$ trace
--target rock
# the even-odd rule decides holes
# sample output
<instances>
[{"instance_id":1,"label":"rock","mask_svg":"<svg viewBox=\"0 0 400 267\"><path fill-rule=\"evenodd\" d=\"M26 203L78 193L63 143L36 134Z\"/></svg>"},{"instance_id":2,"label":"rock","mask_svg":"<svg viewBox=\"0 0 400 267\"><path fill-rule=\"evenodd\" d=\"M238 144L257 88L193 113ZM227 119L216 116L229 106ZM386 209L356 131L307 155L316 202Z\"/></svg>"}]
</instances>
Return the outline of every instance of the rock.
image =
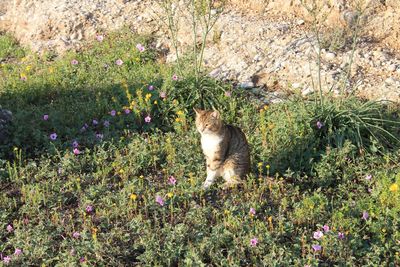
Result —
<instances>
[{"instance_id":1,"label":"rock","mask_svg":"<svg viewBox=\"0 0 400 267\"><path fill-rule=\"evenodd\" d=\"M396 83L396 80L392 77L388 77L390 78L385 79L385 84L390 85L392 85Z\"/></svg>"},{"instance_id":2,"label":"rock","mask_svg":"<svg viewBox=\"0 0 400 267\"><path fill-rule=\"evenodd\" d=\"M12 115L11 111L4 109L0 109L0 143L1 143L6 140L7 135L8 137L9 131L9 126L12 120Z\"/></svg>"},{"instance_id":3,"label":"rock","mask_svg":"<svg viewBox=\"0 0 400 267\"><path fill-rule=\"evenodd\" d=\"M247 89L254 88L254 83L250 81L246 81L241 83L240 82L239 87L243 89Z\"/></svg>"},{"instance_id":4,"label":"rock","mask_svg":"<svg viewBox=\"0 0 400 267\"><path fill-rule=\"evenodd\" d=\"M331 60L335 59L336 55L334 54L336 53L328 52L325 54L325 57L327 60Z\"/></svg>"},{"instance_id":5,"label":"rock","mask_svg":"<svg viewBox=\"0 0 400 267\"><path fill-rule=\"evenodd\" d=\"M299 25L299 26L304 24L306 22L302 19L300 19L296 21L296 24Z\"/></svg>"},{"instance_id":6,"label":"rock","mask_svg":"<svg viewBox=\"0 0 400 267\"><path fill-rule=\"evenodd\" d=\"M219 68L217 68L213 70L209 73L209 76L214 78L218 77L221 71Z\"/></svg>"},{"instance_id":7,"label":"rock","mask_svg":"<svg viewBox=\"0 0 400 267\"><path fill-rule=\"evenodd\" d=\"M293 89L297 89L301 87L301 83L293 83L292 86Z\"/></svg>"},{"instance_id":8,"label":"rock","mask_svg":"<svg viewBox=\"0 0 400 267\"><path fill-rule=\"evenodd\" d=\"M301 93L304 97L309 95L313 93L314 93L314 89L311 87L305 87L307 88L303 89Z\"/></svg>"},{"instance_id":9,"label":"rock","mask_svg":"<svg viewBox=\"0 0 400 267\"><path fill-rule=\"evenodd\" d=\"M387 70L390 72L392 72L396 71L397 67L395 64L389 64L391 65L387 66Z\"/></svg>"}]
</instances>

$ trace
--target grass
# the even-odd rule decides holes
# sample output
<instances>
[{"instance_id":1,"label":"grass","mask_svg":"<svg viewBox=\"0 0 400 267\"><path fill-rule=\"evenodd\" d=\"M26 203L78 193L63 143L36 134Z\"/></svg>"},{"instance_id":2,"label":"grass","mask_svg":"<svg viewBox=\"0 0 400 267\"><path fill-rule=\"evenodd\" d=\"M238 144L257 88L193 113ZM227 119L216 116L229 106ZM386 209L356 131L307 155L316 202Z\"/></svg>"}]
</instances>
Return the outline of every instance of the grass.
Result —
<instances>
[{"instance_id":1,"label":"grass","mask_svg":"<svg viewBox=\"0 0 400 267\"><path fill-rule=\"evenodd\" d=\"M185 96L193 89L193 76L173 78L174 66L160 64L148 38L134 35L127 31L107 35L103 42L88 43L87 48L78 53L69 53L59 58L51 54L39 56L28 51L12 54L16 49L2 46L8 57L1 66L0 105L12 111L14 118L9 139L1 141L0 154L0 239L1 267L11 257L9 264L13 266L141 265L236 266L333 266L395 266L400 264L399 212L400 154L394 140L387 145L388 135L373 137L374 132L352 124L356 116L395 119L399 112L382 107L365 110L365 103L356 99L342 100L347 111L342 113L335 99L330 99L335 105L319 110L313 101L307 102L296 98L260 109L248 97L230 86L211 80L206 81L218 87L214 105L222 111L225 120L241 127L247 135L252 151L252 173L241 188L223 191L218 184L205 193L200 187L206 175L198 134L194 129L192 108L198 103ZM396 128L381 121L377 125L397 137ZM374 144L377 149L360 149L360 141L371 140L367 148ZM1 43L15 45L10 37L2 36ZM147 49L140 53L135 47L138 42ZM319 240L313 237L317 230L325 234ZM323 121L324 127L316 127L317 120ZM56 140L49 140L52 133L58 134ZM80 154L72 149L75 140ZM176 177L176 185L170 182L170 176ZM120 67L115 63L119 58L124 62ZM224 91L232 91L231 97L225 95Z\"/></svg>"}]
</instances>

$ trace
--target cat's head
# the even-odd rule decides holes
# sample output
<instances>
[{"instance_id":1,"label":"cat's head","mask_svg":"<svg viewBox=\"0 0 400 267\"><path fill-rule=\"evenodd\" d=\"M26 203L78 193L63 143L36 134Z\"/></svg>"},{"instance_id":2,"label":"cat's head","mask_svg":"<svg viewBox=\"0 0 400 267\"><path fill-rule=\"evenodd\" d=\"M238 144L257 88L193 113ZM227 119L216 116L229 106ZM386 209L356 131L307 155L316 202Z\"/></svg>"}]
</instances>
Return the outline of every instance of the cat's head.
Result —
<instances>
[{"instance_id":1,"label":"cat's head","mask_svg":"<svg viewBox=\"0 0 400 267\"><path fill-rule=\"evenodd\" d=\"M216 110L204 110L193 108L196 113L196 126L198 131L202 134L211 134L218 133L221 129L223 125L223 122L221 118L220 113Z\"/></svg>"}]
</instances>

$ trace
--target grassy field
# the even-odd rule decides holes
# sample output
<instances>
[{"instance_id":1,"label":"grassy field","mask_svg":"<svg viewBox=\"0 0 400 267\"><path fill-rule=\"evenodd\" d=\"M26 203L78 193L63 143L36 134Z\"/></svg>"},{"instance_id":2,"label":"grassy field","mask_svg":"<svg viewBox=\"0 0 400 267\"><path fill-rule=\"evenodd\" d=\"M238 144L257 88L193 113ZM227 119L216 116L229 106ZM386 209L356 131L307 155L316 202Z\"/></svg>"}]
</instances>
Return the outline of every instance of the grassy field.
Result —
<instances>
[{"instance_id":1,"label":"grassy field","mask_svg":"<svg viewBox=\"0 0 400 267\"><path fill-rule=\"evenodd\" d=\"M336 99L329 98L304 100L295 95L283 103L261 107L254 104L249 95L229 85L205 78L199 90L190 72L177 74L174 66L162 64L147 37L134 36L126 30L93 39L83 51L68 53L60 58L50 53L38 55L21 48L8 36L0 35L0 106L12 111L14 117L7 140L0 140L0 265L21 266L328 266L400 266L400 236L399 230L400 208L400 150L397 146L399 109L378 103L365 102L351 97ZM206 173L198 134L195 129L192 108L202 103L206 108L213 105L221 111L225 120L244 129L251 146L252 172L241 187L223 191L220 182L207 191L200 189Z\"/></svg>"}]
</instances>

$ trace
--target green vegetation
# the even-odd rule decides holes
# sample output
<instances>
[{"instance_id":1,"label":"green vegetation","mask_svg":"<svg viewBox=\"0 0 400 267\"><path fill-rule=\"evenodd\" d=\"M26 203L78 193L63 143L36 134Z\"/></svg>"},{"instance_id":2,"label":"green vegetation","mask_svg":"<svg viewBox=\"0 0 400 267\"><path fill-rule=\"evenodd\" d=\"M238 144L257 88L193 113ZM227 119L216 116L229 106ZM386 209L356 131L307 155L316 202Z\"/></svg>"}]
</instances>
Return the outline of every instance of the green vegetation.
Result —
<instances>
[{"instance_id":1,"label":"green vegetation","mask_svg":"<svg viewBox=\"0 0 400 267\"><path fill-rule=\"evenodd\" d=\"M195 78L189 73L175 74L175 67L159 63L148 38L135 36L127 31L104 36L104 40L87 44L86 50L56 58L51 54L39 55L23 51L7 36L0 36L0 54L4 57L0 72L0 106L11 110L14 115L10 138L0 141L0 265L23 266L75 266L79 265L102 266L160 265L165 266L306 266L396 266L400 264L400 235L399 231L400 207L400 154L396 119L400 113L396 109L373 102L364 102L355 98L333 99L325 96L324 101L305 101L295 97L283 103L259 108L241 91L208 78L202 78L210 101L201 101L197 91ZM205 192L200 187L206 176L199 136L194 127L192 107L200 104L207 108L214 106L221 111L225 120L241 127L247 135L252 151L253 171L242 187L225 191L218 184Z\"/></svg>"}]
</instances>

